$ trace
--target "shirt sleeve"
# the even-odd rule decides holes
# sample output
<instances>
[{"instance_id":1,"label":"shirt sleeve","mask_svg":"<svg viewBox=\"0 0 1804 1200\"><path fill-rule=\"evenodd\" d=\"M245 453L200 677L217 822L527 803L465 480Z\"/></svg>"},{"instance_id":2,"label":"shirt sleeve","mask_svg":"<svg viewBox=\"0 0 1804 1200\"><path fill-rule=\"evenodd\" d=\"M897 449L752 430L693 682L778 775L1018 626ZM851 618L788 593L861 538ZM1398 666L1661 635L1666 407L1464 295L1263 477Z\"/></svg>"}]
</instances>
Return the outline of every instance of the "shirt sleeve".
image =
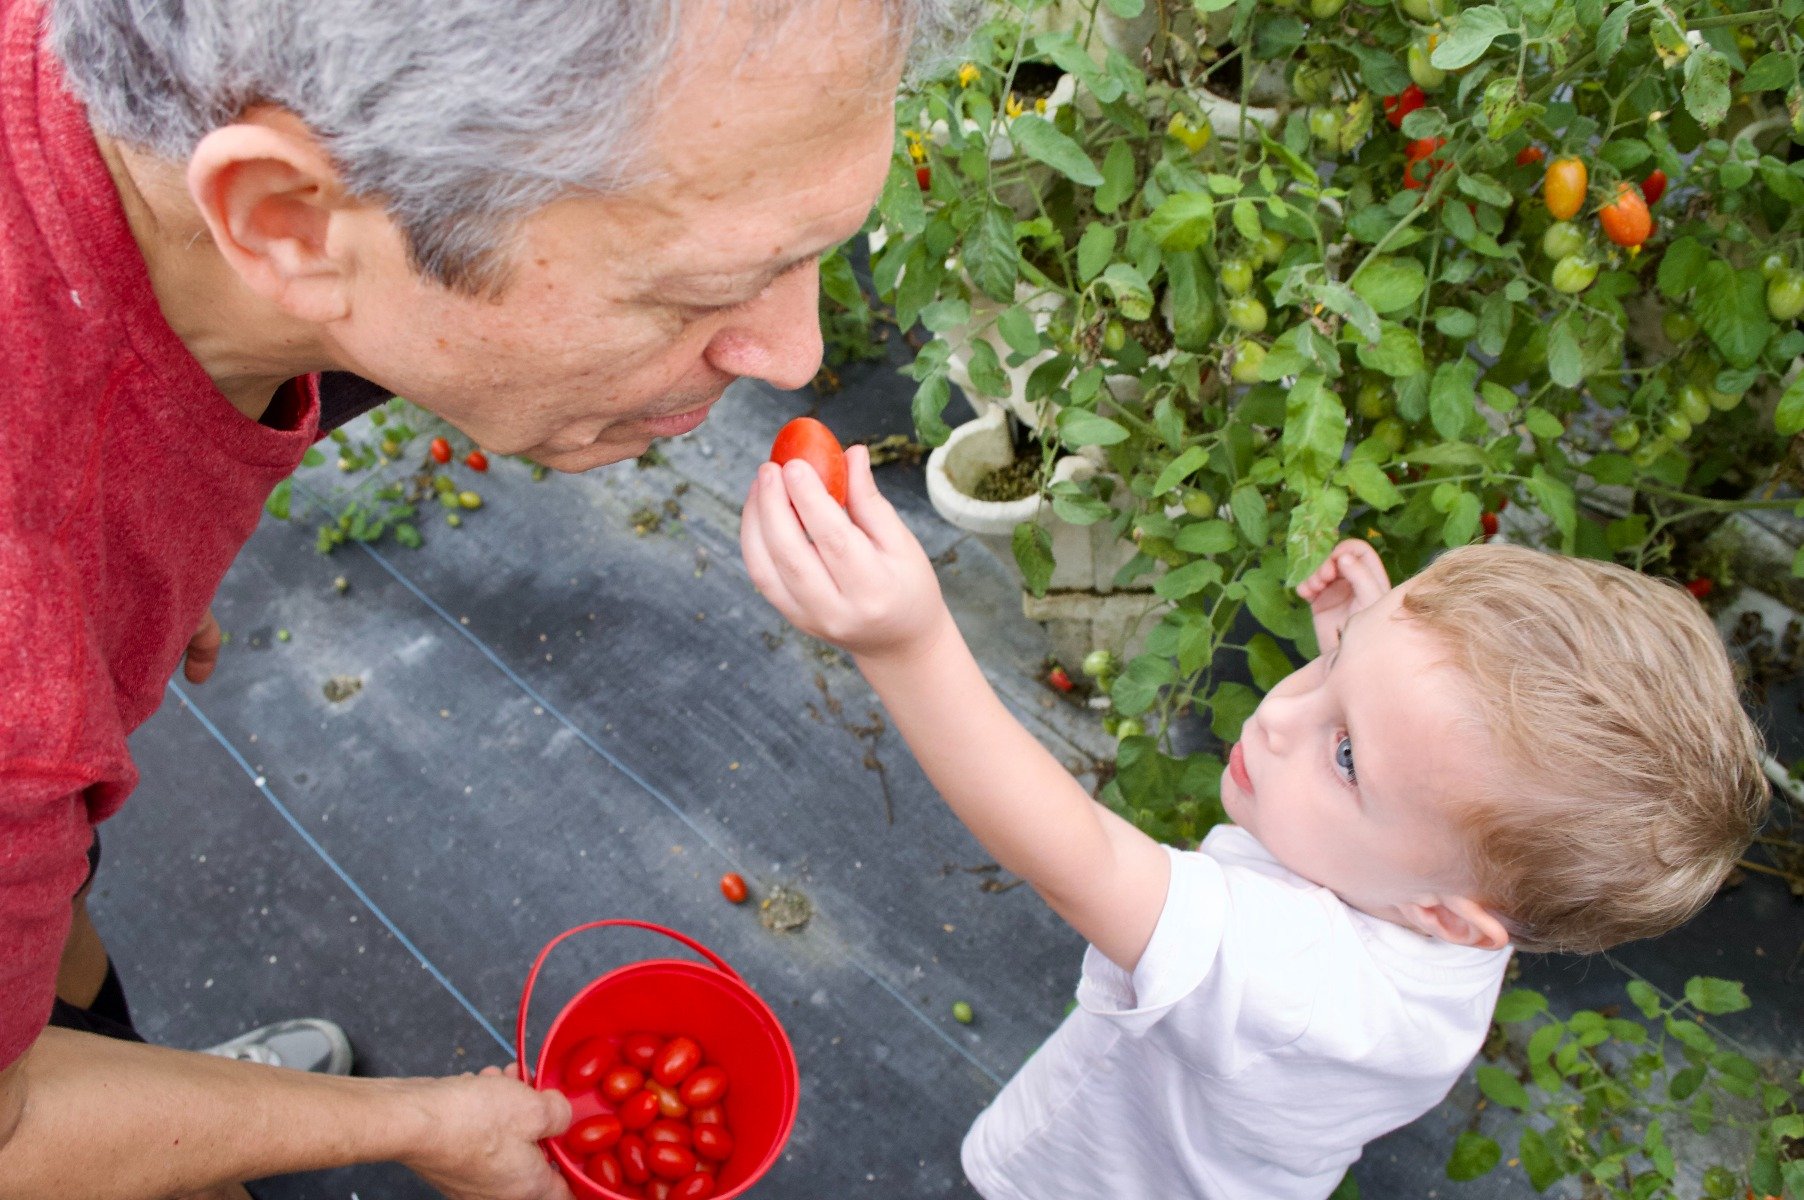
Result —
<instances>
[{"instance_id":1,"label":"shirt sleeve","mask_svg":"<svg viewBox=\"0 0 1804 1200\"><path fill-rule=\"evenodd\" d=\"M1079 1004L1088 1011L1104 1016L1127 1032L1139 1034L1154 1026L1176 1003L1195 990L1212 969L1222 940L1229 893L1222 867L1212 857L1165 848L1171 860L1167 897L1151 939L1132 973L1123 970L1093 946L1087 948L1077 995Z\"/></svg>"},{"instance_id":2,"label":"shirt sleeve","mask_svg":"<svg viewBox=\"0 0 1804 1200\"><path fill-rule=\"evenodd\" d=\"M0 770L0 1069L13 1064L36 1040L49 1019L62 952L72 921L72 900L87 876L87 852L93 835L83 791L71 780L36 774L10 774Z\"/></svg>"}]
</instances>

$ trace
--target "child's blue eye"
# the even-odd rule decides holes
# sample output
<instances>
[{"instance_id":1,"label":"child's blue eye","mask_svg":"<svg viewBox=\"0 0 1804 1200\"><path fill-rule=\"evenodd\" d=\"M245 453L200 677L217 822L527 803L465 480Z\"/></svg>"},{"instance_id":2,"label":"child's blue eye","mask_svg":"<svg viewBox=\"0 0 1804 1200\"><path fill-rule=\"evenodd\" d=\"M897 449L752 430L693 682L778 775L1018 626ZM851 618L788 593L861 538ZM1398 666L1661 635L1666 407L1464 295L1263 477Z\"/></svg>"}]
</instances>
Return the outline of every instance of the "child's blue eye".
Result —
<instances>
[{"instance_id":1,"label":"child's blue eye","mask_svg":"<svg viewBox=\"0 0 1804 1200\"><path fill-rule=\"evenodd\" d=\"M1352 744L1349 736L1342 734L1336 742L1334 757L1336 767L1350 784L1358 784L1354 763Z\"/></svg>"}]
</instances>

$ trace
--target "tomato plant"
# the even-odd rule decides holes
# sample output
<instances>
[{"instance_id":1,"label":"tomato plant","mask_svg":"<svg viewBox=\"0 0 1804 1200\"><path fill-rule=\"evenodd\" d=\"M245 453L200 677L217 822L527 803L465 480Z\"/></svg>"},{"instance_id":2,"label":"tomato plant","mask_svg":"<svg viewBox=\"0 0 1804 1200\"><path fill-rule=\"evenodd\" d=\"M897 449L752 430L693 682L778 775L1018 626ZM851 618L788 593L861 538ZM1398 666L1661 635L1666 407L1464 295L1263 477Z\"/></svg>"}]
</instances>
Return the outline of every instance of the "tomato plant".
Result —
<instances>
[{"instance_id":1,"label":"tomato plant","mask_svg":"<svg viewBox=\"0 0 1804 1200\"><path fill-rule=\"evenodd\" d=\"M818 475L830 496L843 507L847 504L847 470L843 451L837 439L823 423L813 418L799 417L791 421L780 430L772 446L770 460L780 465L796 459L806 462Z\"/></svg>"}]
</instances>

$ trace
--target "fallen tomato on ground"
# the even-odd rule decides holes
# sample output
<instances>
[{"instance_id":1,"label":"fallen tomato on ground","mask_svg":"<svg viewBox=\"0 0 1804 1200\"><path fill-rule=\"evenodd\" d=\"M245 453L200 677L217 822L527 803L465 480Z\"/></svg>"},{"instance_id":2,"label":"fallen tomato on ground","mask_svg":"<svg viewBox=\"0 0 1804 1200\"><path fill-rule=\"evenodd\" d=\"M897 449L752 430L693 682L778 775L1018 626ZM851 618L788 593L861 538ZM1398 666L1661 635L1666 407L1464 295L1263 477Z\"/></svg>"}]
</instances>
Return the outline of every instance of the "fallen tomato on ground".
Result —
<instances>
[{"instance_id":1,"label":"fallen tomato on ground","mask_svg":"<svg viewBox=\"0 0 1804 1200\"><path fill-rule=\"evenodd\" d=\"M470 452L465 458L465 465L472 470L479 472L486 472L489 468L489 461L487 457L481 450L477 449Z\"/></svg>"},{"instance_id":2,"label":"fallen tomato on ground","mask_svg":"<svg viewBox=\"0 0 1804 1200\"><path fill-rule=\"evenodd\" d=\"M452 449L448 440L443 437L434 437L429 444L429 454L434 461L440 464L448 464L452 456Z\"/></svg>"},{"instance_id":3,"label":"fallen tomato on ground","mask_svg":"<svg viewBox=\"0 0 1804 1200\"><path fill-rule=\"evenodd\" d=\"M730 902L734 904L741 904L747 899L749 892L747 885L743 877L737 873L727 873L722 876L719 885L722 895Z\"/></svg>"}]
</instances>

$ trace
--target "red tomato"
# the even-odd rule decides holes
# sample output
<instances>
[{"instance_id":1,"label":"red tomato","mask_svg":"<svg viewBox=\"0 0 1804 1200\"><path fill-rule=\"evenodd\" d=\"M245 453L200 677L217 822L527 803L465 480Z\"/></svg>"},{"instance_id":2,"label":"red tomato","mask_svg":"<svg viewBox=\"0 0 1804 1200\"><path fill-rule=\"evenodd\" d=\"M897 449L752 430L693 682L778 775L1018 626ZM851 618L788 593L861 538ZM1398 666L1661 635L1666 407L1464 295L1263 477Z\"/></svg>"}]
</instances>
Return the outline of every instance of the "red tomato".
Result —
<instances>
[{"instance_id":1,"label":"red tomato","mask_svg":"<svg viewBox=\"0 0 1804 1200\"><path fill-rule=\"evenodd\" d=\"M1425 106L1426 102L1426 95L1418 85L1411 83L1398 95L1385 97L1383 103L1387 118L1393 128L1400 128L1405 117L1410 113Z\"/></svg>"},{"instance_id":2,"label":"red tomato","mask_svg":"<svg viewBox=\"0 0 1804 1200\"><path fill-rule=\"evenodd\" d=\"M1701 601L1710 595L1714 589L1714 581L1706 576L1690 580L1685 585L1686 590L1696 598Z\"/></svg>"},{"instance_id":3,"label":"red tomato","mask_svg":"<svg viewBox=\"0 0 1804 1200\"><path fill-rule=\"evenodd\" d=\"M489 461L484 453L480 450L473 450L464 458L465 465L476 472L486 472L489 467Z\"/></svg>"},{"instance_id":4,"label":"red tomato","mask_svg":"<svg viewBox=\"0 0 1804 1200\"><path fill-rule=\"evenodd\" d=\"M620 1104L618 1114L620 1121L626 1128L634 1130L643 1130L653 1122L659 1114L659 1097L648 1088L636 1093Z\"/></svg>"},{"instance_id":5,"label":"red tomato","mask_svg":"<svg viewBox=\"0 0 1804 1200\"><path fill-rule=\"evenodd\" d=\"M1543 196L1547 211L1557 220L1564 221L1577 214L1584 205L1588 183L1588 169L1581 159L1568 156L1550 162L1544 177Z\"/></svg>"},{"instance_id":6,"label":"red tomato","mask_svg":"<svg viewBox=\"0 0 1804 1200\"><path fill-rule=\"evenodd\" d=\"M1612 242L1625 247L1639 246L1646 241L1653 229L1653 222L1647 202L1639 191L1625 181L1618 184L1618 194L1616 200L1599 210L1599 219L1606 234Z\"/></svg>"},{"instance_id":7,"label":"red tomato","mask_svg":"<svg viewBox=\"0 0 1804 1200\"><path fill-rule=\"evenodd\" d=\"M581 1042L564 1061L562 1078L564 1091L580 1091L595 1087L614 1062L614 1052L610 1044L602 1039L596 1038Z\"/></svg>"},{"instance_id":8,"label":"red tomato","mask_svg":"<svg viewBox=\"0 0 1804 1200\"><path fill-rule=\"evenodd\" d=\"M644 1033L634 1033L627 1036L623 1041L621 1050L622 1056L626 1062L649 1074L663 1045L663 1039L656 1034Z\"/></svg>"},{"instance_id":9,"label":"red tomato","mask_svg":"<svg viewBox=\"0 0 1804 1200\"><path fill-rule=\"evenodd\" d=\"M653 1179L646 1184L645 1196L650 1200L669 1200L674 1194L674 1187L670 1182L660 1179Z\"/></svg>"},{"instance_id":10,"label":"red tomato","mask_svg":"<svg viewBox=\"0 0 1804 1200\"><path fill-rule=\"evenodd\" d=\"M647 1081L646 1089L656 1097L659 1110L666 1117L679 1118L687 1115L688 1109L674 1088L659 1083L655 1081Z\"/></svg>"},{"instance_id":11,"label":"red tomato","mask_svg":"<svg viewBox=\"0 0 1804 1200\"><path fill-rule=\"evenodd\" d=\"M565 1135L566 1144L578 1155L588 1155L610 1148L621 1139L623 1128L622 1119L614 1114L601 1114L581 1121L572 1126Z\"/></svg>"},{"instance_id":12,"label":"red tomato","mask_svg":"<svg viewBox=\"0 0 1804 1200\"><path fill-rule=\"evenodd\" d=\"M731 1156L734 1144L732 1136L723 1125L706 1124L694 1126L694 1147L698 1156L718 1161L724 1161Z\"/></svg>"},{"instance_id":13,"label":"red tomato","mask_svg":"<svg viewBox=\"0 0 1804 1200\"><path fill-rule=\"evenodd\" d=\"M683 1102L693 1108L705 1108L717 1104L725 1095L729 1081L726 1071L717 1065L709 1065L701 1068L688 1077L679 1087L679 1095Z\"/></svg>"},{"instance_id":14,"label":"red tomato","mask_svg":"<svg viewBox=\"0 0 1804 1200\"><path fill-rule=\"evenodd\" d=\"M590 1158L584 1166L584 1173L591 1179L609 1188L619 1189L624 1182L620 1161L611 1153L603 1152Z\"/></svg>"},{"instance_id":15,"label":"red tomato","mask_svg":"<svg viewBox=\"0 0 1804 1200\"><path fill-rule=\"evenodd\" d=\"M714 1195L716 1184L713 1176L705 1170L699 1170L676 1184L670 1193L671 1200L706 1200Z\"/></svg>"},{"instance_id":16,"label":"red tomato","mask_svg":"<svg viewBox=\"0 0 1804 1200\"><path fill-rule=\"evenodd\" d=\"M684 1036L678 1036L666 1044L655 1061L652 1073L655 1080L667 1086L675 1086L702 1064L702 1049L694 1039Z\"/></svg>"},{"instance_id":17,"label":"red tomato","mask_svg":"<svg viewBox=\"0 0 1804 1200\"><path fill-rule=\"evenodd\" d=\"M651 1174L648 1159L648 1145L638 1134L627 1134L622 1137L618 1149L618 1155L623 1174L627 1182L634 1184L643 1184L649 1179Z\"/></svg>"},{"instance_id":18,"label":"red tomato","mask_svg":"<svg viewBox=\"0 0 1804 1200\"><path fill-rule=\"evenodd\" d=\"M1062 693L1070 693L1074 688L1075 684L1062 666L1055 666L1048 672L1047 679L1050 686Z\"/></svg>"},{"instance_id":19,"label":"red tomato","mask_svg":"<svg viewBox=\"0 0 1804 1200\"><path fill-rule=\"evenodd\" d=\"M847 506L847 471L843 451L837 440L824 424L812 418L802 417L793 420L783 427L773 443L770 460L780 465L794 459L801 459L814 469L829 493L842 507Z\"/></svg>"},{"instance_id":20,"label":"red tomato","mask_svg":"<svg viewBox=\"0 0 1804 1200\"><path fill-rule=\"evenodd\" d=\"M1523 148L1516 156L1515 161L1518 166L1530 166L1545 159L1545 152L1539 146L1530 145Z\"/></svg>"},{"instance_id":21,"label":"red tomato","mask_svg":"<svg viewBox=\"0 0 1804 1200\"><path fill-rule=\"evenodd\" d=\"M737 873L727 873L721 877L719 886L723 896L733 904L740 904L745 902L749 894L748 887L743 877Z\"/></svg>"},{"instance_id":22,"label":"red tomato","mask_svg":"<svg viewBox=\"0 0 1804 1200\"><path fill-rule=\"evenodd\" d=\"M618 1104L642 1089L645 1081L642 1071L633 1066L616 1066L604 1073L600 1086L601 1093L609 1100Z\"/></svg>"},{"instance_id":23,"label":"red tomato","mask_svg":"<svg viewBox=\"0 0 1804 1200\"><path fill-rule=\"evenodd\" d=\"M648 1143L666 1142L690 1147L693 1140L690 1126L680 1121L669 1118L659 1118L647 1129L644 1135Z\"/></svg>"},{"instance_id":24,"label":"red tomato","mask_svg":"<svg viewBox=\"0 0 1804 1200\"><path fill-rule=\"evenodd\" d=\"M924 192L931 190L931 168L926 165L916 165L915 174L919 188Z\"/></svg>"},{"instance_id":25,"label":"red tomato","mask_svg":"<svg viewBox=\"0 0 1804 1200\"><path fill-rule=\"evenodd\" d=\"M450 462L452 451L449 441L442 437L434 437L429 444L429 453L433 460L442 465Z\"/></svg>"},{"instance_id":26,"label":"red tomato","mask_svg":"<svg viewBox=\"0 0 1804 1200\"><path fill-rule=\"evenodd\" d=\"M694 1153L686 1147L666 1142L648 1143L647 1156L648 1165L653 1173L669 1180L678 1180L695 1172L697 1164Z\"/></svg>"},{"instance_id":27,"label":"red tomato","mask_svg":"<svg viewBox=\"0 0 1804 1200\"><path fill-rule=\"evenodd\" d=\"M1650 205L1657 203L1664 193L1668 180L1664 171L1656 168L1648 174L1642 182L1641 189L1646 201Z\"/></svg>"},{"instance_id":28,"label":"red tomato","mask_svg":"<svg viewBox=\"0 0 1804 1200\"><path fill-rule=\"evenodd\" d=\"M1488 541L1499 531L1499 518L1495 512L1484 512L1481 517L1481 524L1484 540Z\"/></svg>"},{"instance_id":29,"label":"red tomato","mask_svg":"<svg viewBox=\"0 0 1804 1200\"><path fill-rule=\"evenodd\" d=\"M1406 164L1403 178L1405 187L1412 190L1425 186L1448 163L1434 156L1445 143L1445 138L1414 139L1409 145L1406 152Z\"/></svg>"},{"instance_id":30,"label":"red tomato","mask_svg":"<svg viewBox=\"0 0 1804 1200\"><path fill-rule=\"evenodd\" d=\"M719 1104L698 1108L691 1115L691 1125L698 1127L705 1125L725 1125L724 1109Z\"/></svg>"}]
</instances>

